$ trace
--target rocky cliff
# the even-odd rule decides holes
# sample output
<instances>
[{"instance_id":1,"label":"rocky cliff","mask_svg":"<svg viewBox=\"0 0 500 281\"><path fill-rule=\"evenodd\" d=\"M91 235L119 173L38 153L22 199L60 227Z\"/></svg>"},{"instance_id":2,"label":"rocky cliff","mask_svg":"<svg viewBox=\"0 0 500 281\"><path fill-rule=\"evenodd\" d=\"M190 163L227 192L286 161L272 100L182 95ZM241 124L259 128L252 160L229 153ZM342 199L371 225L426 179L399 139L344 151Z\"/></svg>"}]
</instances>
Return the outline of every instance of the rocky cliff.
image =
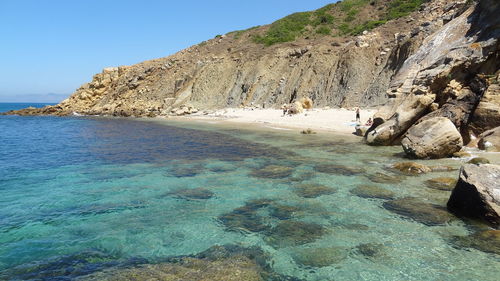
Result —
<instances>
[{"instance_id":1,"label":"rocky cliff","mask_svg":"<svg viewBox=\"0 0 500 281\"><path fill-rule=\"evenodd\" d=\"M447 33L442 28L452 28L457 17L468 20L474 8L466 9L476 4L470 1L420 0L345 0L308 13L298 13L270 25L226 34L183 50L171 56L144 62L136 65L106 68L60 104L39 109L26 109L8 114L34 115L39 114L62 115L78 114L128 116L150 116L167 115L180 106L187 105L203 109L244 106L254 104L276 107L306 96L311 98L317 106L354 106L373 107L382 105L402 95L415 94L420 87L414 88L415 81L426 81L444 71L426 72L435 63L447 65L454 62L434 59L458 44L468 44L469 54L478 56L492 49L482 45L473 45L464 34L458 32L454 38L444 38L435 32ZM275 40L282 30L276 30L284 26L298 33L285 33L294 40ZM429 89L440 90L448 82L447 77L429 85L423 82ZM436 51L432 48L443 40L457 40L448 47ZM451 73L466 72L465 68L456 66ZM308 22L302 26L296 27L305 18ZM441 98L438 102L443 106L447 99ZM477 20L490 21L489 17ZM478 127L482 119L477 117Z\"/></svg>"},{"instance_id":2,"label":"rocky cliff","mask_svg":"<svg viewBox=\"0 0 500 281\"><path fill-rule=\"evenodd\" d=\"M370 145L388 145L402 142L403 148L408 155L418 158L438 158L450 156L479 135L487 130L500 126L500 89L499 84L500 70L500 2L496 0L481 0L453 19L424 40L418 50L408 58L391 82L390 88L394 98L376 114L375 123L365 137ZM448 119L449 126L442 126L444 118ZM457 144L449 147L450 139Z\"/></svg>"}]
</instances>

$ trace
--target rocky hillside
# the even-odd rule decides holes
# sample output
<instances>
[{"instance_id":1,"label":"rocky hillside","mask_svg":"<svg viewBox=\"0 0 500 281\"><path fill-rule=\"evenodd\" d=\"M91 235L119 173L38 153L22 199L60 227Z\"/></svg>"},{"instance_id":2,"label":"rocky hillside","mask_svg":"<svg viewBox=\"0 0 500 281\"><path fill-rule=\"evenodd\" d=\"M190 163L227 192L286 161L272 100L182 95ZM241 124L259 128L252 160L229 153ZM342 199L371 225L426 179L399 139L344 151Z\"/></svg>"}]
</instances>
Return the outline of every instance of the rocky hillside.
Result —
<instances>
[{"instance_id":1,"label":"rocky hillside","mask_svg":"<svg viewBox=\"0 0 500 281\"><path fill-rule=\"evenodd\" d=\"M310 97L317 106L368 107L380 106L401 95L412 91L413 79L418 70L411 66L417 62L424 68L430 66L422 64L421 60L432 61L425 53L434 53L432 44L438 44L440 37L432 41L430 37L447 26L458 17L467 18L476 5L475 1L417 0L345 0L311 12L297 13L267 25L221 35L181 51L171 56L144 62L136 65L107 68L94 76L91 82L83 85L69 98L57 105L39 109L28 109L8 113L25 115L44 114L58 115L81 114L127 116L154 116L171 114L172 110L183 105L189 105L202 109L245 106L254 104L276 107L303 97ZM471 53L480 53L483 49L481 45L471 45Z\"/></svg>"}]
</instances>

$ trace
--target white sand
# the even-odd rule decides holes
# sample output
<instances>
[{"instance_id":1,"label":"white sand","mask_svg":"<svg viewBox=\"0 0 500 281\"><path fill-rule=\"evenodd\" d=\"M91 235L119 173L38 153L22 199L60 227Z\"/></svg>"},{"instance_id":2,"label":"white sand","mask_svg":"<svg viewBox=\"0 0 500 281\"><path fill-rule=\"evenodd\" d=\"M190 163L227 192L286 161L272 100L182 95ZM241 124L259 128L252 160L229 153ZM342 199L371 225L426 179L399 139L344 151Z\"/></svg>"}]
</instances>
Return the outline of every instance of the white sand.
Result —
<instances>
[{"instance_id":1,"label":"white sand","mask_svg":"<svg viewBox=\"0 0 500 281\"><path fill-rule=\"evenodd\" d=\"M352 134L355 130L355 111L344 109L317 109L307 110L300 114L283 116L282 110L276 109L260 109L238 108L226 108L207 115L202 113L181 117L182 120L191 119L206 121L213 123L227 122L247 124L260 124L266 127L278 129L299 129L301 130L310 128L315 131L329 131L339 133ZM361 110L360 113L362 125L369 119L377 111L373 109L371 110Z\"/></svg>"}]
</instances>

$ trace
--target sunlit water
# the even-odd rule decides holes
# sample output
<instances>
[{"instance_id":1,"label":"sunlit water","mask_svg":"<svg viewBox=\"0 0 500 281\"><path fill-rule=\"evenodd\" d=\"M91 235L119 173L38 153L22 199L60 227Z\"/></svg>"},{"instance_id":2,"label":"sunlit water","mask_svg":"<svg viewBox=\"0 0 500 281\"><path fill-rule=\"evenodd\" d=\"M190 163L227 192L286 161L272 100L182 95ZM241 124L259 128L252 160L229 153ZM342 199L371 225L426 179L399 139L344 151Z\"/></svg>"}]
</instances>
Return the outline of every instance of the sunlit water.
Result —
<instances>
[{"instance_id":1,"label":"sunlit water","mask_svg":"<svg viewBox=\"0 0 500 281\"><path fill-rule=\"evenodd\" d=\"M454 243L457 236L465 236L483 227L454 218L441 223L420 222L391 212L383 205L388 199L364 198L351 191L361 185L375 185L393 192L394 199L412 197L444 207L450 192L427 188L423 181L438 177L457 177L458 171L434 172L419 176L403 176L387 170L387 165L402 161L399 147L374 148L364 145L355 136L339 136L327 134L301 135L295 130L290 131L238 129L226 126L122 119L33 117L0 116L0 279L68 280L107 268L130 264L159 262L169 257L196 254L216 245L238 244L244 247L258 246L271 256L267 262L276 273L305 280L497 280L500 275L500 257L496 254L460 246ZM321 234L295 242L296 237L274 231L282 222L304 222L321 227ZM270 203L253 209L247 221L230 220L235 211L256 199L271 199ZM320 184L335 190L307 196L299 191L302 184ZM400 179L395 183L375 183L368 176L383 173ZM445 165L458 169L464 160L422 161L428 165ZM314 265L315 257L326 255L328 251L334 251L338 257ZM342 165L346 169L326 172L324 164ZM301 252L319 249L311 258L301 259ZM78 271L69 270L83 259L88 264ZM261 168L277 166L281 173L270 174ZM291 208L294 212L286 212L283 206ZM198 193L185 193L194 188Z\"/></svg>"}]
</instances>

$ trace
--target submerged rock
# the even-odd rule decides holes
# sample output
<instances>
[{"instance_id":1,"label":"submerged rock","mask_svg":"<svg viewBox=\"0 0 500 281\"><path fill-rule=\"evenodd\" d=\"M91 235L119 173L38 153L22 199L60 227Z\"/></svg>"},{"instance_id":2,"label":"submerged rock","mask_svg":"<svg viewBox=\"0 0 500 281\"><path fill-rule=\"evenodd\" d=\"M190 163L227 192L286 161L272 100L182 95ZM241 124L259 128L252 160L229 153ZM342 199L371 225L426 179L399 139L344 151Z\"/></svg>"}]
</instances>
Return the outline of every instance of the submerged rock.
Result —
<instances>
[{"instance_id":1,"label":"submerged rock","mask_svg":"<svg viewBox=\"0 0 500 281\"><path fill-rule=\"evenodd\" d=\"M481 219L496 227L500 227L500 165L482 164L484 165L464 165L461 169L458 182L451 195L447 204L449 210L458 215L473 218Z\"/></svg>"},{"instance_id":2,"label":"submerged rock","mask_svg":"<svg viewBox=\"0 0 500 281\"><path fill-rule=\"evenodd\" d=\"M190 200L201 200L213 198L214 194L212 191L202 188L195 188L193 189L181 189L168 193L168 195L174 196L180 198Z\"/></svg>"},{"instance_id":3,"label":"submerged rock","mask_svg":"<svg viewBox=\"0 0 500 281\"><path fill-rule=\"evenodd\" d=\"M266 241L273 246L280 248L285 247L301 245L313 242L318 239L326 233L326 228L318 224L299 221L286 220L279 223L271 229L269 230L268 235Z\"/></svg>"},{"instance_id":4,"label":"submerged rock","mask_svg":"<svg viewBox=\"0 0 500 281\"><path fill-rule=\"evenodd\" d=\"M415 198L408 197L385 202L383 205L384 208L399 215L409 218L429 226L442 225L447 223L453 219L454 217L443 208L440 208L439 206L425 202Z\"/></svg>"},{"instance_id":5,"label":"submerged rock","mask_svg":"<svg viewBox=\"0 0 500 281\"><path fill-rule=\"evenodd\" d=\"M268 225L264 223L263 218L256 214L256 210L247 206L243 206L235 209L230 213L219 216L218 219L228 230L235 231L261 232L269 229Z\"/></svg>"},{"instance_id":6,"label":"submerged rock","mask_svg":"<svg viewBox=\"0 0 500 281\"><path fill-rule=\"evenodd\" d=\"M332 164L322 164L314 166L314 170L318 172L330 174L334 174L350 176L361 174L365 172L365 170L361 168L344 166L340 165Z\"/></svg>"},{"instance_id":7,"label":"submerged rock","mask_svg":"<svg viewBox=\"0 0 500 281\"><path fill-rule=\"evenodd\" d=\"M294 206L285 205L279 204L273 204L270 211L270 215L278 219L283 220L291 219L297 211L299 211L301 208Z\"/></svg>"},{"instance_id":8,"label":"submerged rock","mask_svg":"<svg viewBox=\"0 0 500 281\"><path fill-rule=\"evenodd\" d=\"M193 177L203 172L203 168L198 165L193 165L195 166L180 166L174 167L168 172L172 175L176 177Z\"/></svg>"},{"instance_id":9,"label":"submerged rock","mask_svg":"<svg viewBox=\"0 0 500 281\"><path fill-rule=\"evenodd\" d=\"M360 197L367 198L389 199L393 199L395 194L393 192L383 188L373 185L361 185L349 191L351 192L351 193Z\"/></svg>"},{"instance_id":10,"label":"submerged rock","mask_svg":"<svg viewBox=\"0 0 500 281\"><path fill-rule=\"evenodd\" d=\"M456 152L451 155L455 158L467 158L472 156L469 152L463 151L458 151L460 152Z\"/></svg>"},{"instance_id":11,"label":"submerged rock","mask_svg":"<svg viewBox=\"0 0 500 281\"><path fill-rule=\"evenodd\" d=\"M356 247L356 251L360 254L366 257L366 258L373 259L385 257L385 247L383 244L377 243L364 243L366 244L361 244Z\"/></svg>"},{"instance_id":12,"label":"submerged rock","mask_svg":"<svg viewBox=\"0 0 500 281\"><path fill-rule=\"evenodd\" d=\"M457 182L457 180L453 178L445 177L438 177L440 178L435 178L425 181L426 186L430 188L439 190L448 191L452 191L455 186Z\"/></svg>"},{"instance_id":13,"label":"submerged rock","mask_svg":"<svg viewBox=\"0 0 500 281\"><path fill-rule=\"evenodd\" d=\"M467 236L459 237L455 237L453 240L454 244L461 247L472 248L485 252L500 255L500 230L487 230L483 231Z\"/></svg>"},{"instance_id":14,"label":"submerged rock","mask_svg":"<svg viewBox=\"0 0 500 281\"><path fill-rule=\"evenodd\" d=\"M269 165L262 168L256 169L251 172L250 175L254 177L261 178L266 178L275 179L286 178L292 175L294 170L292 167L283 166L277 165Z\"/></svg>"},{"instance_id":15,"label":"submerged rock","mask_svg":"<svg viewBox=\"0 0 500 281\"><path fill-rule=\"evenodd\" d=\"M202 281L212 280L215 281L238 281L242 280L255 281L262 281L261 272L262 270L256 262L244 256L234 256L230 258L213 260L192 258L188 257L182 258L176 262L153 264L146 264L131 268L119 268L96 273L79 279L82 281L131 281L154 280L175 281L179 280Z\"/></svg>"},{"instance_id":16,"label":"submerged rock","mask_svg":"<svg viewBox=\"0 0 500 281\"><path fill-rule=\"evenodd\" d=\"M40 261L35 263L25 264L6 270L0 271L0 280L74 280L81 276L83 276L115 266L131 266L146 262L144 259L133 258L123 261L118 261L117 257L109 255L96 251L86 251L50 259L45 261Z\"/></svg>"},{"instance_id":17,"label":"submerged rock","mask_svg":"<svg viewBox=\"0 0 500 281\"><path fill-rule=\"evenodd\" d=\"M379 172L371 175L369 175L367 176L369 180L376 183L393 184L399 183L403 181L404 178L400 176L386 175L388 174L380 173Z\"/></svg>"},{"instance_id":18,"label":"submerged rock","mask_svg":"<svg viewBox=\"0 0 500 281\"><path fill-rule=\"evenodd\" d=\"M402 162L400 163L396 163L392 165L392 168L406 175L415 175L427 173L432 171L433 170L429 167L425 165L419 163L411 162Z\"/></svg>"},{"instance_id":19,"label":"submerged rock","mask_svg":"<svg viewBox=\"0 0 500 281\"><path fill-rule=\"evenodd\" d=\"M302 184L298 186L296 186L294 191L297 195L306 198L315 198L323 195L327 195L332 194L336 192L336 189L334 188L318 184Z\"/></svg>"},{"instance_id":20,"label":"submerged rock","mask_svg":"<svg viewBox=\"0 0 500 281\"><path fill-rule=\"evenodd\" d=\"M491 162L487 159L482 157L476 157L472 159L467 162L469 164L477 164L475 165L482 164L488 164Z\"/></svg>"},{"instance_id":21,"label":"submerged rock","mask_svg":"<svg viewBox=\"0 0 500 281\"><path fill-rule=\"evenodd\" d=\"M299 250L292 255L294 261L298 264L303 266L312 267L324 267L339 263L346 259L349 252L347 248L343 247L328 247L324 248L308 248Z\"/></svg>"}]
</instances>

